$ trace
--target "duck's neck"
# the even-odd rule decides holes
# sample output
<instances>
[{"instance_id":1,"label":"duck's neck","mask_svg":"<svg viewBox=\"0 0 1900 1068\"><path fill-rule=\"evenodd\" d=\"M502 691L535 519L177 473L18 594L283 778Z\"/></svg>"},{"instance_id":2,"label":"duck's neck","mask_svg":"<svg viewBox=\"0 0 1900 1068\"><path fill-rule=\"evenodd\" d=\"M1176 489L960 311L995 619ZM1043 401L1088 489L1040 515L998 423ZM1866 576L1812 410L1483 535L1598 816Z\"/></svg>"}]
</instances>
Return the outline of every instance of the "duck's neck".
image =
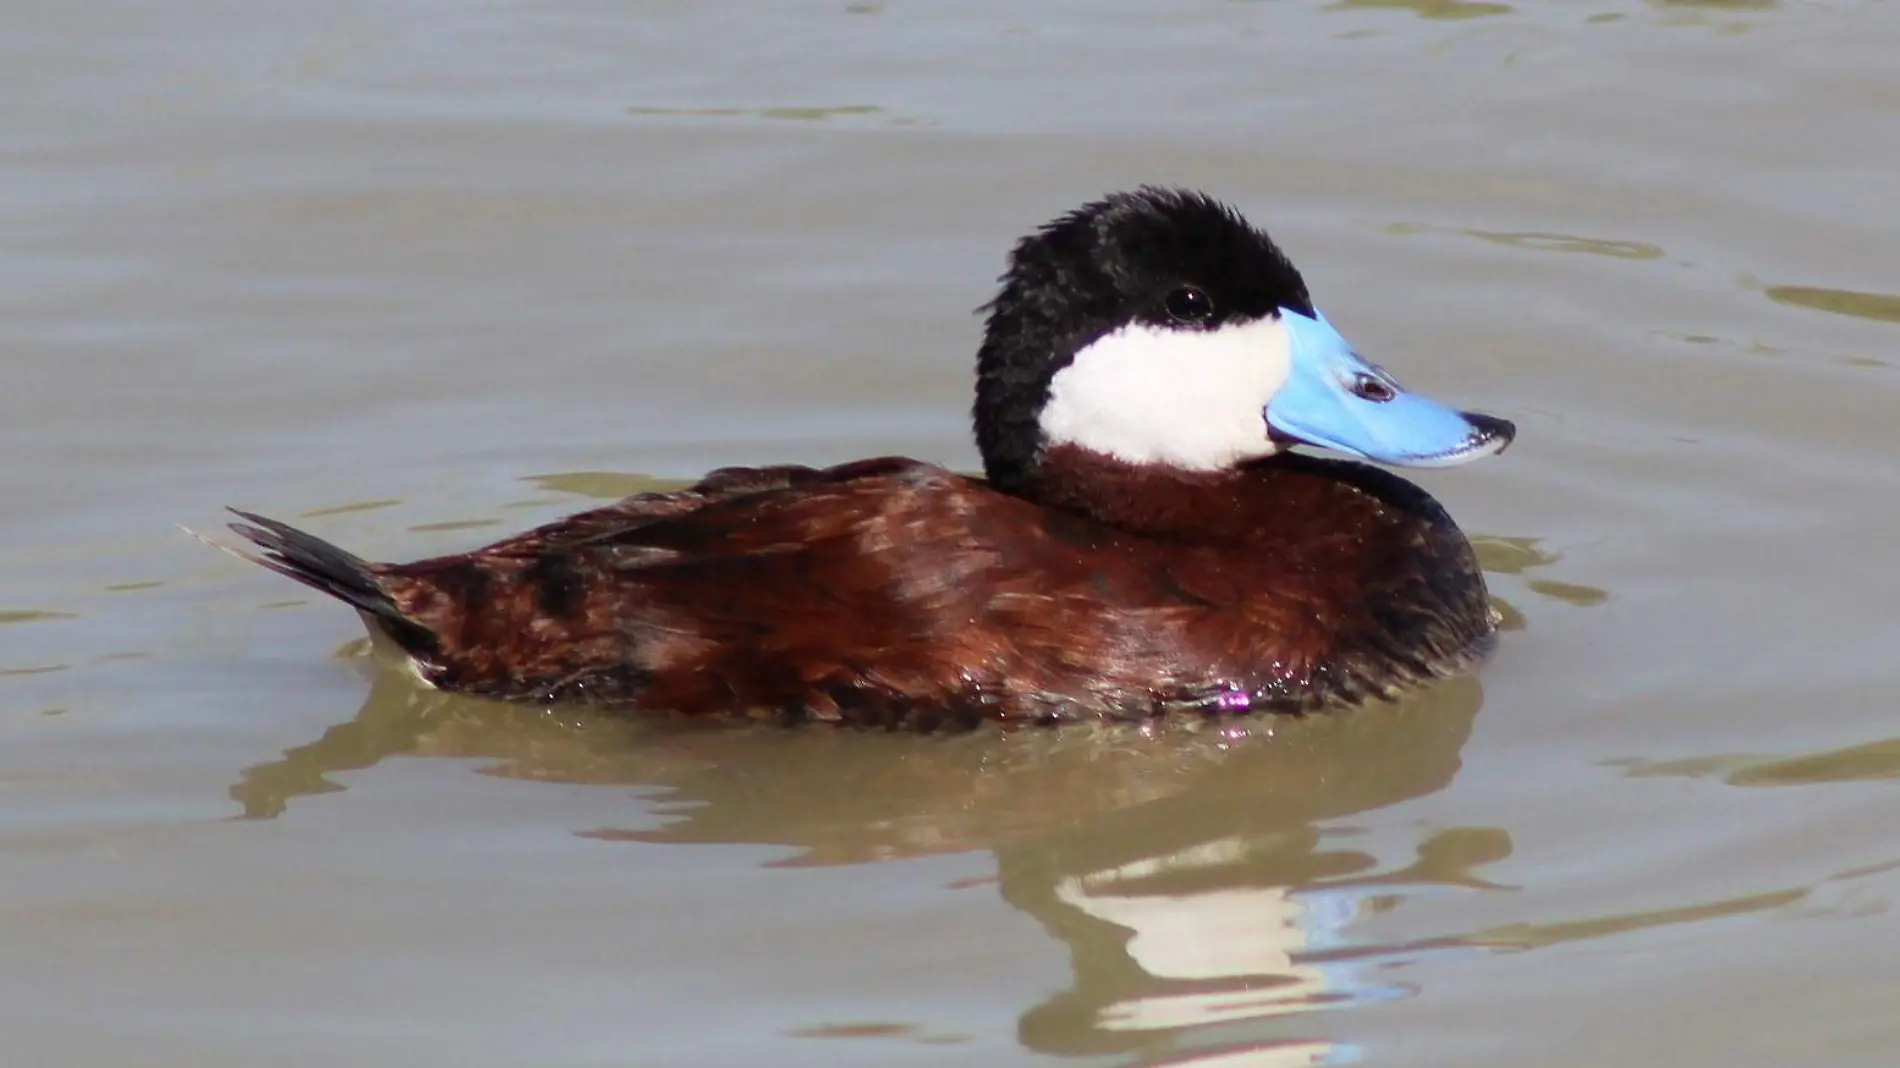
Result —
<instances>
[{"instance_id":1,"label":"duck's neck","mask_svg":"<svg viewBox=\"0 0 1900 1068\"><path fill-rule=\"evenodd\" d=\"M1220 540L1257 533L1260 471L1256 465L1207 472L1133 463L1068 444L1049 448L1021 488L1018 494L1045 506L1085 516L1121 530L1153 536L1188 533L1197 540Z\"/></svg>"},{"instance_id":2,"label":"duck's neck","mask_svg":"<svg viewBox=\"0 0 1900 1068\"><path fill-rule=\"evenodd\" d=\"M1351 461L1325 459L1286 452L1213 472L1133 464L1071 445L1051 447L1016 494L1044 506L1084 516L1131 533L1204 542L1246 542L1257 545L1264 535L1285 546L1332 544L1341 534L1364 535L1380 529L1383 537L1423 537L1444 542L1444 550L1469 555L1469 547L1440 504L1418 486L1386 470Z\"/></svg>"}]
</instances>

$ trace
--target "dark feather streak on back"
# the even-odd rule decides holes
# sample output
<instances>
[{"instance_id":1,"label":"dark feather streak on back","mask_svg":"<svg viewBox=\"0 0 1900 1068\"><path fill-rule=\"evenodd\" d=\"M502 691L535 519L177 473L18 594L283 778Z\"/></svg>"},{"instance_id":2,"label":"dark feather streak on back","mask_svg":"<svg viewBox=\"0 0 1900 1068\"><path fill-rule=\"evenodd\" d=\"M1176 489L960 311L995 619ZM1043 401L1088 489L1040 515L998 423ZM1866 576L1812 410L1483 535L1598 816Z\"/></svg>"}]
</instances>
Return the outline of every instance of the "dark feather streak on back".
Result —
<instances>
[{"instance_id":1,"label":"dark feather streak on back","mask_svg":"<svg viewBox=\"0 0 1900 1068\"><path fill-rule=\"evenodd\" d=\"M565 553L551 552L537 558L526 570L524 577L536 587L537 603L542 612L559 619L571 620L578 615L584 603L583 578L573 559Z\"/></svg>"},{"instance_id":2,"label":"dark feather streak on back","mask_svg":"<svg viewBox=\"0 0 1900 1068\"><path fill-rule=\"evenodd\" d=\"M460 559L432 571L428 576L429 583L451 600L464 613L479 614L487 607L491 598L495 579L486 568L474 559Z\"/></svg>"}]
</instances>

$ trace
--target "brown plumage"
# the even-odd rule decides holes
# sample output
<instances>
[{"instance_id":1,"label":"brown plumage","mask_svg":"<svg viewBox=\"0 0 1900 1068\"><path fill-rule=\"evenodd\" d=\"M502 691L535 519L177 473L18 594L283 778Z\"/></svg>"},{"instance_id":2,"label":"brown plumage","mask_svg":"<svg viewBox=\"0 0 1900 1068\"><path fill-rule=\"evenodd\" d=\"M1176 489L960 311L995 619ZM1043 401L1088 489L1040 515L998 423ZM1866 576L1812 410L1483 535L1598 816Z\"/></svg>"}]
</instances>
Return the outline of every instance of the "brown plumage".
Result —
<instances>
[{"instance_id":1,"label":"brown plumage","mask_svg":"<svg viewBox=\"0 0 1900 1068\"><path fill-rule=\"evenodd\" d=\"M928 727L941 722L1149 717L1173 710L1306 709L1329 700L1353 700L1457 669L1490 629L1481 577L1469 545L1432 500L1409 483L1367 466L1288 455L1191 480L1073 452L1047 458L1039 487L1046 500L1088 510L1044 507L934 466L895 458L834 467L720 471L686 492L640 495L467 553L402 564L366 564L261 516L233 528L265 549L265 565L354 604L413 658L428 681L447 690L501 698L643 706L694 716L758 716Z\"/></svg>"},{"instance_id":2,"label":"brown plumage","mask_svg":"<svg viewBox=\"0 0 1900 1068\"><path fill-rule=\"evenodd\" d=\"M1398 463L1449 464L1499 451L1515 431L1503 420L1440 409L1403 391L1322 327L1298 275L1270 241L1223 207L1194 195L1148 190L1086 206L1017 246L980 355L976 426L988 478L971 478L914 460L884 457L831 468L725 468L683 492L643 494L466 553L407 563L369 563L289 526L245 512L233 529L263 550L255 561L353 605L443 690L508 699L635 707L686 715L909 726L1143 718L1174 712L1298 711L1386 692L1463 667L1493 632L1482 575L1467 540L1433 499L1376 467L1291 454L1279 425L1310 426ZM1307 375L1282 410L1278 382Z\"/></svg>"}]
</instances>

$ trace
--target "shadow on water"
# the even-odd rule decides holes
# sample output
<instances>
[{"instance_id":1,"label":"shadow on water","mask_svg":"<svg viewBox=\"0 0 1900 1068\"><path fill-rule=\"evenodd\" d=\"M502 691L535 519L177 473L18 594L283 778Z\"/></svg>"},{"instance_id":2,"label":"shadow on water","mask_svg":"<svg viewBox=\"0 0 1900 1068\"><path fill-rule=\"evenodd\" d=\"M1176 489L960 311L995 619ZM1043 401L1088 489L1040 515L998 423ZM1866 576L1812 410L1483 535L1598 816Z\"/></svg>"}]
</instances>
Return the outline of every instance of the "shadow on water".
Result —
<instances>
[{"instance_id":1,"label":"shadow on water","mask_svg":"<svg viewBox=\"0 0 1900 1068\"><path fill-rule=\"evenodd\" d=\"M1069 946L1073 985L1022 1016L1019 1037L1031 1049L1058 1054L1135 1053L1175 1064L1248 1052L1249 1064L1307 1064L1338 1052L1329 1041L1284 1036L1279 1019L1321 1007L1406 996L1410 989L1380 976L1416 954L1349 946L1340 933L1353 919L1431 888L1493 888L1473 870L1510 854L1510 838L1498 828L1449 829L1429 835L1396 867L1350 843L1354 831L1331 822L1434 792L1451 783L1483 697L1476 679L1455 679L1402 703L1304 720L1258 719L1225 726L1034 730L926 738L832 730L704 729L484 703L425 691L392 669L378 672L359 714L275 761L249 768L231 791L249 819L275 817L296 800L342 789L330 777L404 754L483 760L482 773L521 779L637 786L665 791L655 808L673 821L656 829L583 828L580 835L605 842L775 844L800 850L780 865L838 865L983 849L996 855L1000 895Z\"/></svg>"}]
</instances>

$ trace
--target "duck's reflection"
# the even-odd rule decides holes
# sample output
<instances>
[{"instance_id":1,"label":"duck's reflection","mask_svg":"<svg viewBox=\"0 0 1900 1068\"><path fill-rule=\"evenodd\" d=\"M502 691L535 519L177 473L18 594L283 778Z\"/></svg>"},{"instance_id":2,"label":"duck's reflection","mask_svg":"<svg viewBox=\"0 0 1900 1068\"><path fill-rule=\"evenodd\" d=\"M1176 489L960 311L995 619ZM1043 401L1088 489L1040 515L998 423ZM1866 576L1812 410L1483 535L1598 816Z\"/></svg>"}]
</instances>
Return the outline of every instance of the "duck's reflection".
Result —
<instances>
[{"instance_id":1,"label":"duck's reflection","mask_svg":"<svg viewBox=\"0 0 1900 1068\"><path fill-rule=\"evenodd\" d=\"M1287 1016L1331 1005L1406 995L1394 967L1418 951L1355 942L1354 922L1432 888L1488 886L1471 871L1510 852L1503 831L1459 828L1391 842L1392 820L1370 835L1342 822L1346 817L1428 794L1450 783L1482 697L1475 679L1454 680L1400 704L1305 720L1251 719L1224 727L1039 731L924 738L827 730L697 730L485 704L421 691L394 672L383 672L358 716L276 761L248 769L231 792L250 818L272 817L296 798L339 789L327 776L405 753L493 760L486 771L511 777L660 787L671 791L662 809L679 818L656 830L586 829L580 833L605 840L782 844L803 850L789 864L841 864L983 848L995 853L1001 894L1071 948L1074 978L1071 988L1023 1014L1019 1037L1031 1049L1054 1054L1134 1054L1140 1064L1305 1065L1349 1054L1335 1042L1289 1034Z\"/></svg>"},{"instance_id":2,"label":"duck's reflection","mask_svg":"<svg viewBox=\"0 0 1900 1068\"><path fill-rule=\"evenodd\" d=\"M1247 751L1234 751L1218 772L1169 797L1099 816L1024 849L998 849L1003 894L1072 947L1074 986L1023 1016L1020 1036L1032 1049L1076 1055L1142 1049L1170 1064L1303 1065L1338 1059L1348 1051L1331 1041L1292 1039L1274 1019L1331 1005L1404 996L1410 989L1380 975L1413 951L1355 944L1350 929L1361 915L1389 908L1426 886L1481 886L1470 869L1509 854L1509 838L1500 830L1453 828L1407 844L1415 855L1400 861L1354 846L1355 832L1337 820L1436 791L1451 782L1481 696L1476 682L1461 679L1398 708L1368 709L1338 721L1302 725L1302 732Z\"/></svg>"}]
</instances>

